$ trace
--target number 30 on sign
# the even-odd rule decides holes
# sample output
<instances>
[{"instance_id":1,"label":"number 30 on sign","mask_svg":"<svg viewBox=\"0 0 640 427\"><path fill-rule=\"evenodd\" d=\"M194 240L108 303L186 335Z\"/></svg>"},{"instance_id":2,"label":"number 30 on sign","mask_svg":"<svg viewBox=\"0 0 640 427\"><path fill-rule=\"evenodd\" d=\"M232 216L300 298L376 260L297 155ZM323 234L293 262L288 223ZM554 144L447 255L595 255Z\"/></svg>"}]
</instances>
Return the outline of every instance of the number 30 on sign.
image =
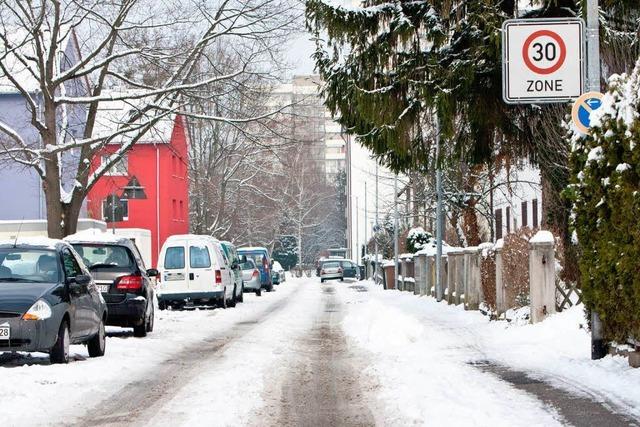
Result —
<instances>
[{"instance_id":1,"label":"number 30 on sign","mask_svg":"<svg viewBox=\"0 0 640 427\"><path fill-rule=\"evenodd\" d=\"M506 103L527 103L564 102L577 98L583 93L584 77L584 22L580 19L518 19L505 21L503 25L503 97Z\"/></svg>"}]
</instances>

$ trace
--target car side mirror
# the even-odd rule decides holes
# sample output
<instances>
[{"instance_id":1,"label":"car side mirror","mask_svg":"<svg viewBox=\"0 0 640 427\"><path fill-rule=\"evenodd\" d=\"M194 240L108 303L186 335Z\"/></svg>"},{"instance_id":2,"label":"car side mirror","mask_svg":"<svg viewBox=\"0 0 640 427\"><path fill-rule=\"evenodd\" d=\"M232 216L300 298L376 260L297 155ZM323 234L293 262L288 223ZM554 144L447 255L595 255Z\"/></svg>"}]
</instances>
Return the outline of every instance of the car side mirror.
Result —
<instances>
[{"instance_id":1,"label":"car side mirror","mask_svg":"<svg viewBox=\"0 0 640 427\"><path fill-rule=\"evenodd\" d=\"M151 268L152 269L148 269L147 272L146 272L149 277L155 277L159 276L159 271L157 269Z\"/></svg>"},{"instance_id":2,"label":"car side mirror","mask_svg":"<svg viewBox=\"0 0 640 427\"><path fill-rule=\"evenodd\" d=\"M83 274L81 274L76 276L74 281L77 285L84 286L88 285L91 281L91 276Z\"/></svg>"}]
</instances>

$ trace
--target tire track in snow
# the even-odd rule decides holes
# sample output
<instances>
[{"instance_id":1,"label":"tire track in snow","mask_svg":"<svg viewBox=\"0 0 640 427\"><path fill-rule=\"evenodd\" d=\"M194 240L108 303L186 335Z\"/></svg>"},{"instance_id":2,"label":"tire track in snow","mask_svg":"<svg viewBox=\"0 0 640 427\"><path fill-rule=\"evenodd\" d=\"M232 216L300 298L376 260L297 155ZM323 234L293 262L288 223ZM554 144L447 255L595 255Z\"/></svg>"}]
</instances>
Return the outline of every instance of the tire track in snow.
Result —
<instances>
[{"instance_id":1,"label":"tire track in snow","mask_svg":"<svg viewBox=\"0 0 640 427\"><path fill-rule=\"evenodd\" d=\"M130 382L107 398L87 409L86 414L72 423L62 423L66 426L136 426L145 425L154 414L191 382L195 378L201 374L202 366L210 360L219 357L230 344L248 334L271 316L287 307L300 291L300 285L285 298L274 302L258 315L235 322L226 332L218 332L179 351L163 362L150 368L143 379Z\"/></svg>"},{"instance_id":2,"label":"tire track in snow","mask_svg":"<svg viewBox=\"0 0 640 427\"><path fill-rule=\"evenodd\" d=\"M374 417L369 407L359 380L358 364L365 363L349 351L346 339L342 332L341 323L344 316L344 304L336 295L332 285L321 285L323 310L309 334L300 341L297 357L289 367L287 376L280 386L278 399L273 400L279 407L276 418L270 421L264 420L262 425L269 425L286 427L295 426L375 426Z\"/></svg>"}]
</instances>

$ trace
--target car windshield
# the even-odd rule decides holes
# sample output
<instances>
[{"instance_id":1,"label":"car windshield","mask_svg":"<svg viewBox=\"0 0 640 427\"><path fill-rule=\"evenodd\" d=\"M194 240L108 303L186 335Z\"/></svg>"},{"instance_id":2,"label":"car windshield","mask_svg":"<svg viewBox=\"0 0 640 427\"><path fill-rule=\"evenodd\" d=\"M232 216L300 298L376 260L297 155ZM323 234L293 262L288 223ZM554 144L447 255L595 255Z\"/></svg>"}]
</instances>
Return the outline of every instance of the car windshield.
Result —
<instances>
[{"instance_id":1,"label":"car windshield","mask_svg":"<svg viewBox=\"0 0 640 427\"><path fill-rule=\"evenodd\" d=\"M102 245L84 244L73 244L74 248L82 258L85 264L89 268L129 268L133 267L133 261L127 248L123 246L109 245Z\"/></svg>"},{"instance_id":2,"label":"car windshield","mask_svg":"<svg viewBox=\"0 0 640 427\"><path fill-rule=\"evenodd\" d=\"M337 268L339 267L339 263L337 262L326 262L323 267L326 268Z\"/></svg>"},{"instance_id":3,"label":"car windshield","mask_svg":"<svg viewBox=\"0 0 640 427\"><path fill-rule=\"evenodd\" d=\"M245 262L240 264L242 270L252 270L256 268L255 262L252 260L248 260Z\"/></svg>"},{"instance_id":4,"label":"car windshield","mask_svg":"<svg viewBox=\"0 0 640 427\"><path fill-rule=\"evenodd\" d=\"M55 250L44 249L18 248L0 248L0 282L24 282L51 283L58 282L60 278L60 269L57 254Z\"/></svg>"}]
</instances>

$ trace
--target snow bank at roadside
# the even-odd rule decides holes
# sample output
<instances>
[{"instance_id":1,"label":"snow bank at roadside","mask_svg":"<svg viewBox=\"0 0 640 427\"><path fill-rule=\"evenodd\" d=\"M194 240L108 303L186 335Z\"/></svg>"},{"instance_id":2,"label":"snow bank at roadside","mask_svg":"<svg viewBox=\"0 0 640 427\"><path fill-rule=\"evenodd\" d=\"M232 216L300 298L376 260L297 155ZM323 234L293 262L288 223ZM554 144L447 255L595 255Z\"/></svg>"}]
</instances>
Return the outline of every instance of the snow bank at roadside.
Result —
<instances>
[{"instance_id":1,"label":"snow bank at roadside","mask_svg":"<svg viewBox=\"0 0 640 427\"><path fill-rule=\"evenodd\" d=\"M558 423L541 404L491 375L485 373L473 366L474 362L490 361L529 372L570 391L608 401L640 417L640 370L629 369L625 358L609 356L599 361L590 361L590 341L581 307L575 307L535 325L514 325L503 322L490 322L478 312L465 312L461 306L456 307L437 302L431 297L419 297L396 291L384 291L369 282L367 299L343 289L344 298L351 301L350 310L343 324L346 334L360 347L372 353L372 362L367 372L378 378L383 387L382 399L386 399L389 414L400 413L421 423L450 425L455 418L457 425L546 425Z\"/></svg>"}]
</instances>

